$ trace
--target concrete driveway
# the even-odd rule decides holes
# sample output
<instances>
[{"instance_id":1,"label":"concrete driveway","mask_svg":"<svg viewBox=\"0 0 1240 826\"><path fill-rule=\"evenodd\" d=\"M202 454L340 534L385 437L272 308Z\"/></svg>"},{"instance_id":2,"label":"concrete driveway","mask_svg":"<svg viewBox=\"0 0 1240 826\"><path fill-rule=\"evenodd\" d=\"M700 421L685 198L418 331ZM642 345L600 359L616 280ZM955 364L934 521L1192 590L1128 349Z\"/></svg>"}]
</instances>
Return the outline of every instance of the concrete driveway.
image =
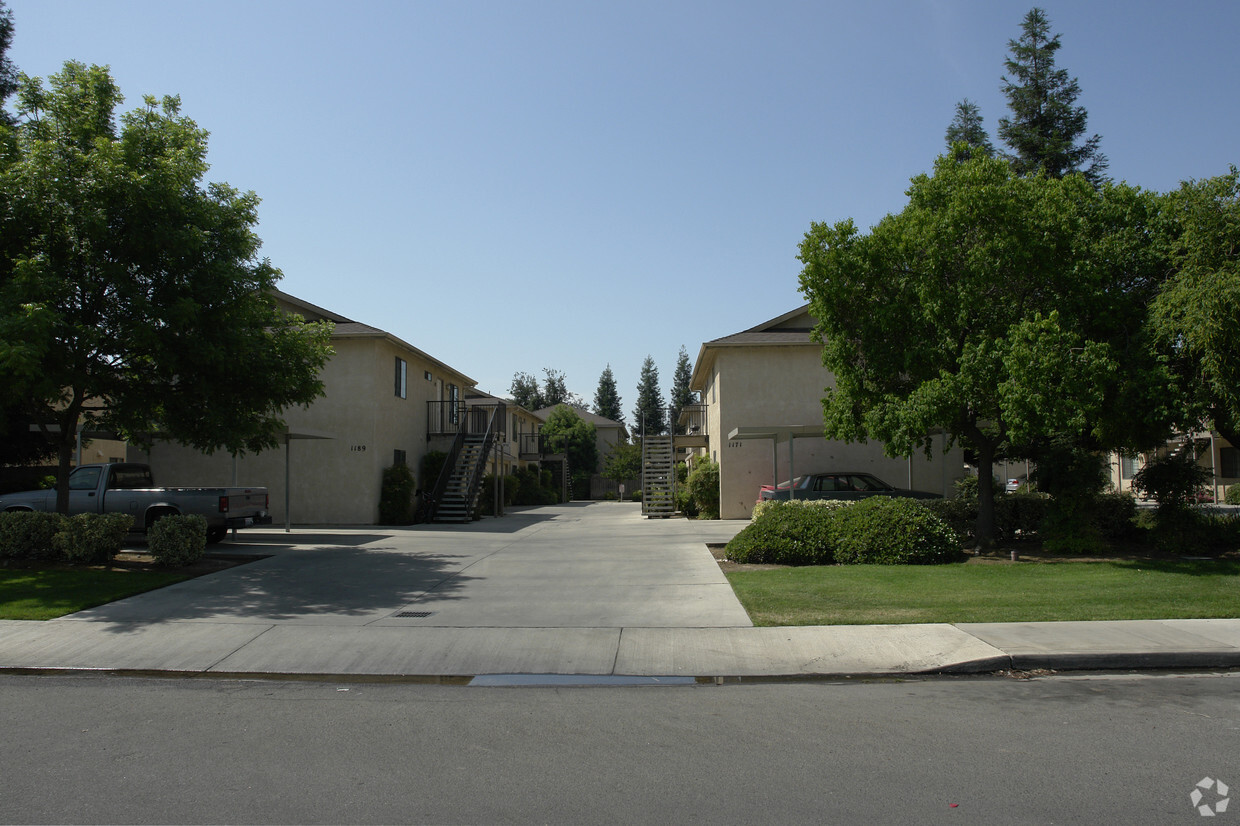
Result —
<instances>
[{"instance_id":1,"label":"concrete driveway","mask_svg":"<svg viewBox=\"0 0 1240 826\"><path fill-rule=\"evenodd\" d=\"M73 615L73 620L131 623L193 622L353 626L395 626L479 628L747 627L752 625L704 543L729 540L745 523L645 519L631 503L577 503L525 510L469 524L339 530L245 531L219 549L234 553L272 554L266 559Z\"/></svg>"}]
</instances>

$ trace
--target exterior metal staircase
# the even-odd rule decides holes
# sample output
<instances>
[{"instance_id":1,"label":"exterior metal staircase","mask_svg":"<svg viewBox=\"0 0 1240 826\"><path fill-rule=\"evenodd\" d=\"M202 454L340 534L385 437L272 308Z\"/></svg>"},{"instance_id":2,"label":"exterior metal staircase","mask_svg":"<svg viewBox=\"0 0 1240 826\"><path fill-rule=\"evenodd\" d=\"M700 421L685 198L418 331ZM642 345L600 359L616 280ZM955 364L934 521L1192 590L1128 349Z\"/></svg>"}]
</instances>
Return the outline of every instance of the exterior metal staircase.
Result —
<instances>
[{"instance_id":1,"label":"exterior metal staircase","mask_svg":"<svg viewBox=\"0 0 1240 826\"><path fill-rule=\"evenodd\" d=\"M467 522L472 521L484 480L486 463L505 420L505 406L498 405L490 409L488 416L463 416L461 427L443 467L428 506L430 522Z\"/></svg>"},{"instance_id":2,"label":"exterior metal staircase","mask_svg":"<svg viewBox=\"0 0 1240 826\"><path fill-rule=\"evenodd\" d=\"M674 498L675 478L673 462L673 437L669 435L662 436L646 436L642 442L642 513L649 518L664 518L671 517L675 510Z\"/></svg>"}]
</instances>

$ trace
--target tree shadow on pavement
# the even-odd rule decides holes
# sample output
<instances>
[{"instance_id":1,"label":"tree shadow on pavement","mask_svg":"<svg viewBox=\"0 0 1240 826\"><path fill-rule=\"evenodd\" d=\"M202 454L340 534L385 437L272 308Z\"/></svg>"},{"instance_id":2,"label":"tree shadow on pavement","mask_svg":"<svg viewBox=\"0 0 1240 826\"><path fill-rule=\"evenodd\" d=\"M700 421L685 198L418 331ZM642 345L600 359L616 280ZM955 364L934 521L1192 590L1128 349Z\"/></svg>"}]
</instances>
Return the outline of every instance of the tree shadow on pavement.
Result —
<instances>
[{"instance_id":1,"label":"tree shadow on pavement","mask_svg":"<svg viewBox=\"0 0 1240 826\"><path fill-rule=\"evenodd\" d=\"M338 546L290 551L73 614L69 619L104 622L153 624L169 622L210 621L229 623L286 623L354 626L388 616L432 590L438 599L454 599L470 578L459 573L476 555L396 553L390 548L350 548Z\"/></svg>"}]
</instances>

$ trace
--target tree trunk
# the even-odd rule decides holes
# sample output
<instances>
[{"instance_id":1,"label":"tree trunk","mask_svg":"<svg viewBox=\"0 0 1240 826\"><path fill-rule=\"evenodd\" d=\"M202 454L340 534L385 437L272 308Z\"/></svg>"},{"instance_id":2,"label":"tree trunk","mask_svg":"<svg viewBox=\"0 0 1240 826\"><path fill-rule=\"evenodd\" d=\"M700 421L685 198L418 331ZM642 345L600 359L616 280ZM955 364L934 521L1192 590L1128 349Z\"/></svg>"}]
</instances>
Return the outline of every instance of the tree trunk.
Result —
<instances>
[{"instance_id":1,"label":"tree trunk","mask_svg":"<svg viewBox=\"0 0 1240 826\"><path fill-rule=\"evenodd\" d=\"M56 512L67 515L69 510L69 477L78 436L77 432L83 403L76 392L69 404L57 418L59 427L57 451L58 462L56 492Z\"/></svg>"},{"instance_id":2,"label":"tree trunk","mask_svg":"<svg viewBox=\"0 0 1240 826\"><path fill-rule=\"evenodd\" d=\"M995 446L993 442L981 436L980 431L973 440L978 454L978 514L975 530L976 549L980 550L994 546L994 496L993 473Z\"/></svg>"}]
</instances>

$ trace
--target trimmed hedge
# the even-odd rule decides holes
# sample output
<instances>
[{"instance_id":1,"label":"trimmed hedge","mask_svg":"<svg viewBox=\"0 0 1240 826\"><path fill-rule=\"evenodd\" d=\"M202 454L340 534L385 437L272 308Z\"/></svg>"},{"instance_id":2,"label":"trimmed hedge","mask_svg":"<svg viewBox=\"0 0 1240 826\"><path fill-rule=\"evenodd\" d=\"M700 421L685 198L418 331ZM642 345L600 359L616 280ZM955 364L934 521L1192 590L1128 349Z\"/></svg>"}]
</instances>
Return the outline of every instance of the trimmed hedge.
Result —
<instances>
[{"instance_id":1,"label":"trimmed hedge","mask_svg":"<svg viewBox=\"0 0 1240 826\"><path fill-rule=\"evenodd\" d=\"M197 561L203 557L206 547L207 525L206 519L200 514L165 516L155 521L147 532L148 550L158 563L168 566L184 566Z\"/></svg>"},{"instance_id":2,"label":"trimmed hedge","mask_svg":"<svg viewBox=\"0 0 1240 826\"><path fill-rule=\"evenodd\" d=\"M844 564L938 564L960 561L964 557L958 536L946 522L916 500L897 497L871 497L860 501L847 508L832 512L833 521L832 532L835 539L835 561Z\"/></svg>"},{"instance_id":3,"label":"trimmed hedge","mask_svg":"<svg viewBox=\"0 0 1240 826\"><path fill-rule=\"evenodd\" d=\"M53 543L54 536L62 529L65 517L58 513L23 511L0 513L0 558L16 558L51 559L57 556L57 550Z\"/></svg>"},{"instance_id":4,"label":"trimmed hedge","mask_svg":"<svg viewBox=\"0 0 1240 826\"><path fill-rule=\"evenodd\" d=\"M849 505L836 501L798 501L767 501L755 507L753 521L736 535L726 546L726 558L737 563L799 565L826 565L835 562L831 514Z\"/></svg>"},{"instance_id":5,"label":"trimmed hedge","mask_svg":"<svg viewBox=\"0 0 1240 826\"><path fill-rule=\"evenodd\" d=\"M734 562L794 565L857 564L934 564L956 561L962 558L959 535L945 521L919 501L902 498L874 497L854 503L826 500L814 501L768 502L756 507L753 521L728 544L725 557Z\"/></svg>"},{"instance_id":6,"label":"trimmed hedge","mask_svg":"<svg viewBox=\"0 0 1240 826\"><path fill-rule=\"evenodd\" d=\"M116 513L102 514L84 513L65 518L60 530L52 539L52 544L60 556L72 564L98 564L110 562L120 551L127 535L133 527L133 517L127 514Z\"/></svg>"}]
</instances>

